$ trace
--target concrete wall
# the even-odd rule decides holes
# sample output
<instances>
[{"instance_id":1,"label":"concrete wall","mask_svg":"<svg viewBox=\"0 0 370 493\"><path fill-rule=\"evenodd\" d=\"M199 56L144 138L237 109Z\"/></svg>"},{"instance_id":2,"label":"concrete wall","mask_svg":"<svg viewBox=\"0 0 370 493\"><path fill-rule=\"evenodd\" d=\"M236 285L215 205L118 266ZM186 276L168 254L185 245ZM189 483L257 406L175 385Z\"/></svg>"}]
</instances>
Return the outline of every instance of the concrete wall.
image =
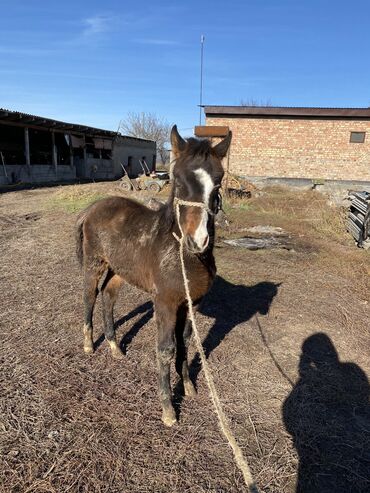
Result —
<instances>
[{"instance_id":1,"label":"concrete wall","mask_svg":"<svg viewBox=\"0 0 370 493\"><path fill-rule=\"evenodd\" d=\"M11 184L12 182L35 183L39 183L61 181L72 181L76 179L76 168L68 165L58 165L56 173L54 166L50 165L31 165L30 169L29 171L26 165L8 165L6 167L8 178L7 180L2 165L0 168L0 185L4 185Z\"/></svg>"},{"instance_id":2,"label":"concrete wall","mask_svg":"<svg viewBox=\"0 0 370 493\"><path fill-rule=\"evenodd\" d=\"M214 125L229 126L233 133L233 137L230 152L230 171L238 175L262 177L306 178L320 178L336 180L349 180L370 181L370 121L364 120L296 119L282 118L250 118L228 117L207 117L206 125ZM350 131L361 132L366 132L365 143L350 143Z\"/></svg>"},{"instance_id":3,"label":"concrete wall","mask_svg":"<svg viewBox=\"0 0 370 493\"><path fill-rule=\"evenodd\" d=\"M146 162L150 170L152 170L153 156L156 156L156 143L154 142L141 141L137 139L126 137L118 137L115 141L113 147L114 174L116 178L121 177L123 173L120 162L122 163L127 169L130 155L132 158L132 163L130 173L133 177L143 172L139 163L139 159L143 159L141 158L146 155Z\"/></svg>"},{"instance_id":4,"label":"concrete wall","mask_svg":"<svg viewBox=\"0 0 370 493\"><path fill-rule=\"evenodd\" d=\"M86 165L83 159L75 158L74 163L76 167L76 171L77 177L86 179L99 180L107 180L115 178L114 163L112 159L87 158Z\"/></svg>"}]
</instances>

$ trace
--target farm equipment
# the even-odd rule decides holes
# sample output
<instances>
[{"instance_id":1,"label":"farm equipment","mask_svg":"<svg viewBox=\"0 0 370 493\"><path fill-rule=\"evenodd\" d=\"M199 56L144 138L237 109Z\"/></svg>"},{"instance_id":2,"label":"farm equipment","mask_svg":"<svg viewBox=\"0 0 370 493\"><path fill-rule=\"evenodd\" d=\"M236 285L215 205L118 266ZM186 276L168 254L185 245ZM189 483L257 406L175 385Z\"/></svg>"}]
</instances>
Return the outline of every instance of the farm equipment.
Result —
<instances>
[{"instance_id":1,"label":"farm equipment","mask_svg":"<svg viewBox=\"0 0 370 493\"><path fill-rule=\"evenodd\" d=\"M129 191L136 190L134 191L147 190L156 193L160 192L165 185L169 183L169 177L168 173L164 172L150 172L145 160L139 160L141 166L143 171L137 178L130 178L128 173L122 163L121 164L122 169L124 174L120 180L120 188L125 191Z\"/></svg>"},{"instance_id":2,"label":"farm equipment","mask_svg":"<svg viewBox=\"0 0 370 493\"><path fill-rule=\"evenodd\" d=\"M352 235L357 242L358 246L366 249L370 249L370 193L366 191L354 192L350 194L351 202L347 225L347 229Z\"/></svg>"}]
</instances>

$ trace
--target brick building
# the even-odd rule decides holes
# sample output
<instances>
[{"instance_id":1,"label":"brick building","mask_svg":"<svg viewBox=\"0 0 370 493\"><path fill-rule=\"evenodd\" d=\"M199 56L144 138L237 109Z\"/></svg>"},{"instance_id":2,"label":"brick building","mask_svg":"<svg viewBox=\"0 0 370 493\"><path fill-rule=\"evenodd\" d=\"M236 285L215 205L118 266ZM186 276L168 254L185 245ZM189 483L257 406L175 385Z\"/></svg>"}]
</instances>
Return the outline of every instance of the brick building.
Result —
<instances>
[{"instance_id":1,"label":"brick building","mask_svg":"<svg viewBox=\"0 0 370 493\"><path fill-rule=\"evenodd\" d=\"M228 126L233 133L233 141L230 149L229 164L231 173L251 178L317 179L351 181L370 181L370 108L303 108L269 107L213 106L205 106L206 126Z\"/></svg>"}]
</instances>

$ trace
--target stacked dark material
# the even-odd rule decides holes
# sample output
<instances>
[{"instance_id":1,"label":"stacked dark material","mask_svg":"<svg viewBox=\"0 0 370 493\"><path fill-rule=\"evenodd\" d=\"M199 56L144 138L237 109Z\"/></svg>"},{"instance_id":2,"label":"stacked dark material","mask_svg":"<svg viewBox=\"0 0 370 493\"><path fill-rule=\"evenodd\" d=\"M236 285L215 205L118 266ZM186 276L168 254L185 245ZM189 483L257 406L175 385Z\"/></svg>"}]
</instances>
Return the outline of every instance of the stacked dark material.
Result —
<instances>
[{"instance_id":1,"label":"stacked dark material","mask_svg":"<svg viewBox=\"0 0 370 493\"><path fill-rule=\"evenodd\" d=\"M350 195L351 201L350 209L347 226L347 229L356 240L359 247L367 247L370 242L370 193L365 191L361 192L354 192Z\"/></svg>"}]
</instances>

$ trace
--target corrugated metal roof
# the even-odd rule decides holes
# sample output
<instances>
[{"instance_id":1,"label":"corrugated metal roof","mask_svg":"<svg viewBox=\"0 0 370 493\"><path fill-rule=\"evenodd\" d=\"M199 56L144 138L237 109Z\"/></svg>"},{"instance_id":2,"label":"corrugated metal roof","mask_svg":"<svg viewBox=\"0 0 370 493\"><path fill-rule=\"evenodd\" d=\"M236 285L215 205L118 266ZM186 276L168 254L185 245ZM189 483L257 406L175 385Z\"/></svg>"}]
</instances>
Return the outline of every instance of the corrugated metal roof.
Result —
<instances>
[{"instance_id":1,"label":"corrugated metal roof","mask_svg":"<svg viewBox=\"0 0 370 493\"><path fill-rule=\"evenodd\" d=\"M370 118L370 107L354 108L334 108L312 107L284 107L262 106L216 106L218 105L209 106L205 105L204 110L206 115L229 115L252 116L274 116L297 117L306 117L341 118L362 118L366 119Z\"/></svg>"},{"instance_id":2,"label":"corrugated metal roof","mask_svg":"<svg viewBox=\"0 0 370 493\"><path fill-rule=\"evenodd\" d=\"M123 138L149 142L153 142L153 141L125 135L112 131L78 124L65 122L31 114L0 108L0 121L9 123L26 125L44 128L51 130L56 130L68 133L69 132L93 136L98 136L112 138L119 136Z\"/></svg>"}]
</instances>

